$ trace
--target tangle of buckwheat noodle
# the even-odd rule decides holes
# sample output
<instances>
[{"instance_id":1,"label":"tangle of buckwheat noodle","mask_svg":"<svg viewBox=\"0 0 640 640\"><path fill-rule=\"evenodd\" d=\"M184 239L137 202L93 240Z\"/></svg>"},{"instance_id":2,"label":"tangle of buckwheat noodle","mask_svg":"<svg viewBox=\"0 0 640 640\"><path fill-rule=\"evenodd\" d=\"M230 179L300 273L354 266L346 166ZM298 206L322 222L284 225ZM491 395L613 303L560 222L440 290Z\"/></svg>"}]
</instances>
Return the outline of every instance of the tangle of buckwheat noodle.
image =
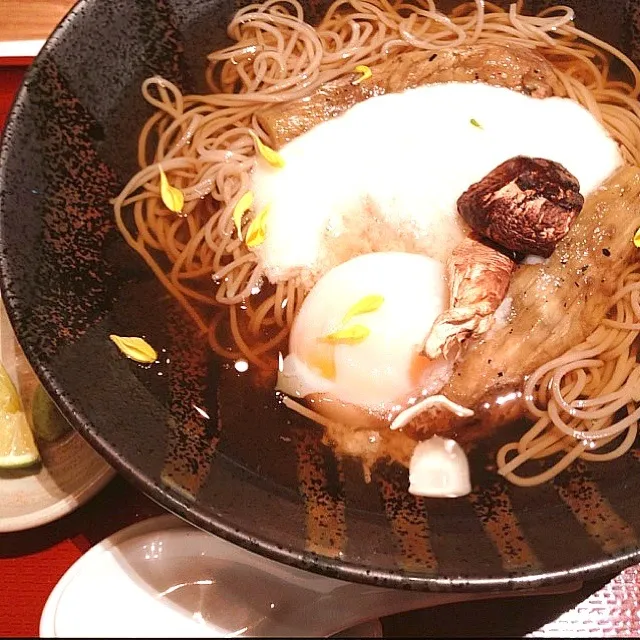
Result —
<instances>
[{"instance_id":1,"label":"tangle of buckwheat noodle","mask_svg":"<svg viewBox=\"0 0 640 640\"><path fill-rule=\"evenodd\" d=\"M271 142L258 123L257 114L265 107L306 96L326 82L353 71L357 63L374 67L388 56L417 49L429 51L470 43L516 44L537 50L553 64L565 96L574 99L591 111L617 141L627 163L640 166L640 71L621 51L573 26L573 9L559 4L535 16L522 15L521 1L506 9L482 0L461 4L448 16L438 10L434 0L335 0L315 27L307 23L298 0L272 0L240 9L228 25L229 47L209 54L206 76L210 94L184 96L174 84L156 76L143 82L142 96L157 109L142 129L138 143L138 170L114 201L116 223L128 243L142 256L166 288L187 310L215 352L227 358L243 357L261 367L272 367L275 349L286 339L290 325L307 291L294 280L273 286L265 282L255 256L236 235L232 218L233 207L250 187L250 173L256 156L251 130L267 144ZM591 461L612 459L627 450L635 438L640 410L635 408L640 378L634 339L640 330L640 268L632 267L622 276L611 316L582 344L540 369L527 382L527 404L538 421L520 440L501 449L498 460L500 473L516 484L533 485L550 479L578 457ZM159 196L159 165L185 196L185 209L180 216L165 209ZM527 479L514 472L527 459L548 457L561 452L563 457L543 473ZM611 78L610 63L615 57L628 69L629 82ZM619 444L603 453L599 449L621 437Z\"/></svg>"},{"instance_id":2,"label":"tangle of buckwheat noodle","mask_svg":"<svg viewBox=\"0 0 640 640\"><path fill-rule=\"evenodd\" d=\"M636 438L640 416L640 368L637 361L638 350L636 340L640 332L640 264L626 268L617 283L617 292L612 301L608 316L587 339L564 354L540 367L526 381L523 393L529 412L536 417L536 422L518 441L502 446L497 457L499 473L515 484L522 486L532 486L543 483L556 476L578 458L594 462L613 460L628 451ZM547 458L562 454L553 464L543 471L531 476L518 475L515 471L528 460Z\"/></svg>"}]
</instances>

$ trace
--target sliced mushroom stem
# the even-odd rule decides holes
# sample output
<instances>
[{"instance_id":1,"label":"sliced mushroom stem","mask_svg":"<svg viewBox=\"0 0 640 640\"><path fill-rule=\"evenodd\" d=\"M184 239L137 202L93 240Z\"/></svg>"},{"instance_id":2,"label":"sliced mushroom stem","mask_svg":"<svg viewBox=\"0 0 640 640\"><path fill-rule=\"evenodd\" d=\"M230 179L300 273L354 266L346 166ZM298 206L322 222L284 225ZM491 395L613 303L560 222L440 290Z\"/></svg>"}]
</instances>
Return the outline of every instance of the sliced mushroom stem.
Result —
<instances>
[{"instance_id":1,"label":"sliced mushroom stem","mask_svg":"<svg viewBox=\"0 0 640 640\"><path fill-rule=\"evenodd\" d=\"M463 341L472 336L480 335L489 329L493 321L494 313L505 298L515 264L513 260L499 251L473 238L467 238L456 247L447 263L447 270L450 292L449 309L438 316L424 344L423 351L427 357L434 359L442 355L449 359L456 356Z\"/></svg>"}]
</instances>

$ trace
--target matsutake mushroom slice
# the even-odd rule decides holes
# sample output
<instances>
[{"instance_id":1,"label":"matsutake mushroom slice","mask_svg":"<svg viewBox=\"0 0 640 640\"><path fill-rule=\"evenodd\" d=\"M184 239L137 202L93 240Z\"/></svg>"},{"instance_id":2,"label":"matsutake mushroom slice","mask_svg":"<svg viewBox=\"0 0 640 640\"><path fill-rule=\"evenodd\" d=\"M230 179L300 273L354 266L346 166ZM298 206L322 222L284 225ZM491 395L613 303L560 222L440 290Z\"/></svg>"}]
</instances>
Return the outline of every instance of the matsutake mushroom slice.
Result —
<instances>
[{"instance_id":1,"label":"matsutake mushroom slice","mask_svg":"<svg viewBox=\"0 0 640 640\"><path fill-rule=\"evenodd\" d=\"M541 256L547 258L552 254L558 242L565 237L584 203L578 180L559 163L546 159L517 156L502 163L481 180L467 189L457 201L458 212L476 233L511 251Z\"/></svg>"},{"instance_id":2,"label":"matsutake mushroom slice","mask_svg":"<svg viewBox=\"0 0 640 640\"><path fill-rule=\"evenodd\" d=\"M432 360L444 354L445 358L458 353L454 349L468 337L482 334L490 328L495 312L504 299L510 283L510 277L515 266L514 261L499 251L472 238L467 238L456 247L447 263L450 294L449 308L438 316L425 342L423 352Z\"/></svg>"}]
</instances>

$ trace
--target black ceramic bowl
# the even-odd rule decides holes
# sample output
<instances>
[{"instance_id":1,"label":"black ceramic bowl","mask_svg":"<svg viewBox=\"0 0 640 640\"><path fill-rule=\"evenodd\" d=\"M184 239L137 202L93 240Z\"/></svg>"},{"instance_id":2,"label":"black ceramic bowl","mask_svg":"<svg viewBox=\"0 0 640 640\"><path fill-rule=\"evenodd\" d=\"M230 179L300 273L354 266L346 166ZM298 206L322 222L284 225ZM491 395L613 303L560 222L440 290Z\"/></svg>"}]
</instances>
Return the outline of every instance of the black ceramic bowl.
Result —
<instances>
[{"instance_id":1,"label":"black ceramic bowl","mask_svg":"<svg viewBox=\"0 0 640 640\"><path fill-rule=\"evenodd\" d=\"M455 500L422 500L408 494L406 472L394 466L378 470L367 485L356 462L338 461L313 426L284 418L277 429L264 429L260 411L229 387L192 324L116 231L110 201L134 170L136 135L151 111L139 93L142 80L159 73L187 90L203 91L204 54L224 44L227 19L240 6L231 0L81 0L65 19L28 72L6 127L0 161L0 280L5 303L21 344L46 387L81 434L126 477L160 504L196 525L271 558L347 580L423 590L485 590L529 587L610 572L640 559L640 449L609 465L575 466L552 483L532 490L507 486L494 473L476 474L477 485L471 497ZM573 1L579 25L639 57L640 3L629 0ZM146 336L152 344L162 346L162 365L144 368L121 356L108 339L110 333ZM306 3L312 15L321 8L315 0ZM230 425L224 418L230 411L241 416ZM195 411L194 405L206 410L209 420Z\"/></svg>"}]
</instances>

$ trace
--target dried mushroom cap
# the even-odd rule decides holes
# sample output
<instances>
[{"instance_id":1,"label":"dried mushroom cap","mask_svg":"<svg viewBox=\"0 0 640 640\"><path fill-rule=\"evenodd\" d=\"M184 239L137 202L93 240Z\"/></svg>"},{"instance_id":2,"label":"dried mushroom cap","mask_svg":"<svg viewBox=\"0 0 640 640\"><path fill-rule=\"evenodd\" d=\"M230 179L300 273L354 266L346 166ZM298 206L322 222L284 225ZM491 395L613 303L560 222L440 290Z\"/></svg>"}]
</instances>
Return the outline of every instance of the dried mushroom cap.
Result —
<instances>
[{"instance_id":1,"label":"dried mushroom cap","mask_svg":"<svg viewBox=\"0 0 640 640\"><path fill-rule=\"evenodd\" d=\"M459 351L457 347L467 338L485 333L494 321L494 313L505 298L515 264L510 258L499 251L473 238L467 238L456 247L447 262L447 270L450 292L450 301L449 308L438 316L425 342L423 349L424 354L433 359L443 355L446 359L458 355Z\"/></svg>"},{"instance_id":2,"label":"dried mushroom cap","mask_svg":"<svg viewBox=\"0 0 640 640\"><path fill-rule=\"evenodd\" d=\"M578 180L560 164L546 159L518 156L504 162L477 183L471 186L457 201L458 211L474 231L513 252L550 257L558 242L567 234L574 219L582 209L584 198L580 193Z\"/></svg>"}]
</instances>

